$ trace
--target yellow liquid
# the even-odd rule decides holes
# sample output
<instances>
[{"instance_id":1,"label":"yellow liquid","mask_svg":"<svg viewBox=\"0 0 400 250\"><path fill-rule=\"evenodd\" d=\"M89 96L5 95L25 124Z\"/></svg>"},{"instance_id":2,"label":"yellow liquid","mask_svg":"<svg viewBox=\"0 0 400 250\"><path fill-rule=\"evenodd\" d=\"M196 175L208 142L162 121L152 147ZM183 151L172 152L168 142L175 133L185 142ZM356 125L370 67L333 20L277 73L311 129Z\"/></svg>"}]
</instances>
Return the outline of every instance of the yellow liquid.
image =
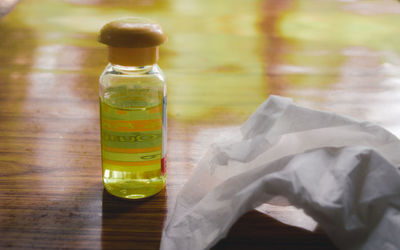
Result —
<instances>
[{"instance_id":1,"label":"yellow liquid","mask_svg":"<svg viewBox=\"0 0 400 250\"><path fill-rule=\"evenodd\" d=\"M109 193L118 197L130 199L139 199L154 195L164 188L166 178L165 173L165 158L163 158L162 144L163 136L163 107L162 100L155 106L132 105L132 101L124 101L124 98L119 98L117 102L110 104L100 100L101 130L103 178L104 186ZM115 108L115 103L119 106Z\"/></svg>"}]
</instances>

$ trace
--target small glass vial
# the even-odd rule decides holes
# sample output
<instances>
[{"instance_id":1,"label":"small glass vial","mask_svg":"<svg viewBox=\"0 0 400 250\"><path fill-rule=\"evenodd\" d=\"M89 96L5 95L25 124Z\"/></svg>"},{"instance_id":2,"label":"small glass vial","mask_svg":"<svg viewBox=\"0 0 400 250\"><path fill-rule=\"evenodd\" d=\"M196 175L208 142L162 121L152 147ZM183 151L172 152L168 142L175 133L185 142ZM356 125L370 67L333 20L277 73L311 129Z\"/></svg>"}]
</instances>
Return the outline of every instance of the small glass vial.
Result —
<instances>
[{"instance_id":1,"label":"small glass vial","mask_svg":"<svg viewBox=\"0 0 400 250\"><path fill-rule=\"evenodd\" d=\"M166 142L167 138L166 109L166 84L164 75L157 64L158 56L158 46L166 41L166 37L159 25L149 20L141 18L126 18L107 23L100 31L99 41L109 46L109 63L100 77L100 113L103 180L105 189L111 194L118 197L129 199L138 199L148 197L156 194L164 188L166 179Z\"/></svg>"}]
</instances>

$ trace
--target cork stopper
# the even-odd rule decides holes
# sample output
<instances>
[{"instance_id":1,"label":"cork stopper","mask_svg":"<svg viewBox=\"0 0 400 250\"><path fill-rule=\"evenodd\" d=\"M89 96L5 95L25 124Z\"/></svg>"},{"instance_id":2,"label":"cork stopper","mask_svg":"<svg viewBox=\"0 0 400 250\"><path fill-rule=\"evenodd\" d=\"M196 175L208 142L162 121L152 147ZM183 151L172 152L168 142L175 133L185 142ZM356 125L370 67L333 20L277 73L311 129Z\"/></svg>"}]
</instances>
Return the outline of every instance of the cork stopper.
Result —
<instances>
[{"instance_id":1,"label":"cork stopper","mask_svg":"<svg viewBox=\"0 0 400 250\"><path fill-rule=\"evenodd\" d=\"M109 61L112 63L127 66L139 66L150 65L156 63L158 59L158 46L164 43L167 39L160 25L148 19L142 18L123 18L108 23L102 27L98 41L109 46Z\"/></svg>"}]
</instances>

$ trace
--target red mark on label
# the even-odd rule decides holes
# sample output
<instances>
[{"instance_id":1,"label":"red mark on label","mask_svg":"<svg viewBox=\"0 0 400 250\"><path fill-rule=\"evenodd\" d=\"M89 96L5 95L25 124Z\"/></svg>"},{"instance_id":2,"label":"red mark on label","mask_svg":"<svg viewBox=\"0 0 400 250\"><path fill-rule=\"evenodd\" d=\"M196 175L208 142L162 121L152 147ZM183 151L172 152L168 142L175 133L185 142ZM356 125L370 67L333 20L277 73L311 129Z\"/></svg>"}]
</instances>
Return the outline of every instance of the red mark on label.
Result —
<instances>
[{"instance_id":1,"label":"red mark on label","mask_svg":"<svg viewBox=\"0 0 400 250\"><path fill-rule=\"evenodd\" d=\"M161 159L161 174L164 176L166 173L166 166L167 168L166 163L167 165L166 157L165 157Z\"/></svg>"}]
</instances>

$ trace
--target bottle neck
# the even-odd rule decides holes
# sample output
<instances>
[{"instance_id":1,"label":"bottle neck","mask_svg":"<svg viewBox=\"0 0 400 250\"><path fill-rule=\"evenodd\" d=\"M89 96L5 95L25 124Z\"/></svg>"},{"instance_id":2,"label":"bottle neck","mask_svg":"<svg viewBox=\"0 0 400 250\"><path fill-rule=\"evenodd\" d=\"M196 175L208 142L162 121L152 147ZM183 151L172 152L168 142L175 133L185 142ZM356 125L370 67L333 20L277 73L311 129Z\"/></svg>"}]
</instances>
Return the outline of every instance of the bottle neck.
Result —
<instances>
[{"instance_id":1,"label":"bottle neck","mask_svg":"<svg viewBox=\"0 0 400 250\"><path fill-rule=\"evenodd\" d=\"M125 48L108 46L109 54L109 62L114 65L118 65L128 67L139 67L151 65L155 64L158 60L158 46L154 47L142 48Z\"/></svg>"}]
</instances>

